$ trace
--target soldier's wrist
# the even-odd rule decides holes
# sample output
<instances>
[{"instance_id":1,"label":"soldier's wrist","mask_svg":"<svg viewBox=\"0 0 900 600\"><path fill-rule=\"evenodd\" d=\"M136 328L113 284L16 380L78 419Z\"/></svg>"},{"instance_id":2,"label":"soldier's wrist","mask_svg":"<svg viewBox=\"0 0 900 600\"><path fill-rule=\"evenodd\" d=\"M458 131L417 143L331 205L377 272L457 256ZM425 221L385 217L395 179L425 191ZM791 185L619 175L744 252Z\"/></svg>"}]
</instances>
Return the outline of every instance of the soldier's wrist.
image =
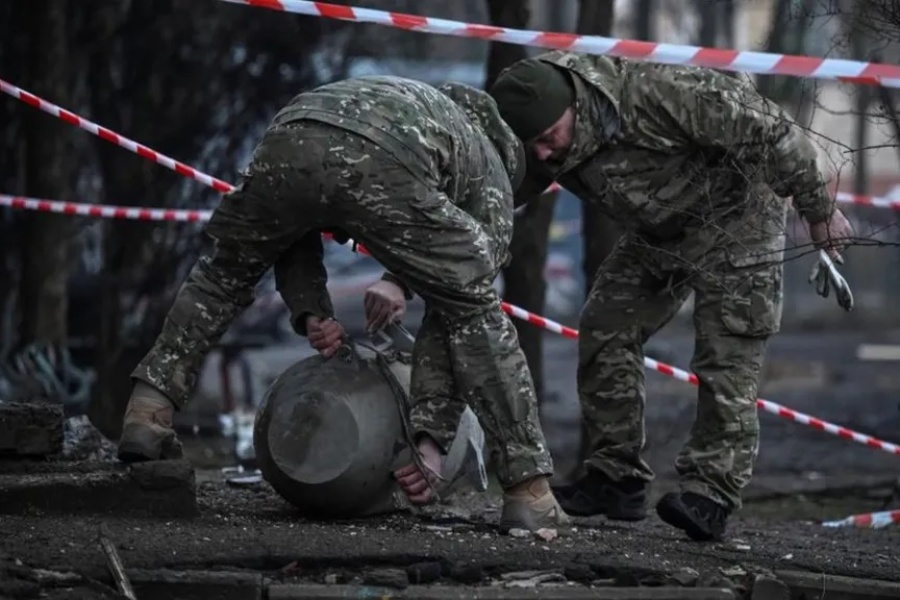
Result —
<instances>
[{"instance_id":1,"label":"soldier's wrist","mask_svg":"<svg viewBox=\"0 0 900 600\"><path fill-rule=\"evenodd\" d=\"M412 291L409 288L405 283L392 273L386 271L382 276L381 280L390 282L398 286L402 291L406 300L411 300L413 297Z\"/></svg>"}]
</instances>

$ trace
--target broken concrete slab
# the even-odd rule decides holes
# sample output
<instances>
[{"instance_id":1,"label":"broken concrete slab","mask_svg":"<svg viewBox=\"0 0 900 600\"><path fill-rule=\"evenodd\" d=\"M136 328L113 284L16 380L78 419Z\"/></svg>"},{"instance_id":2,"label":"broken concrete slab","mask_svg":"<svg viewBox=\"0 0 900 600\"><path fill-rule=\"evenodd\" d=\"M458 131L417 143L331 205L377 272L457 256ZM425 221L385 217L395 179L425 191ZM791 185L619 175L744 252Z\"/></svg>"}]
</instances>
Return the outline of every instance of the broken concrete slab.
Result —
<instances>
[{"instance_id":1,"label":"broken concrete slab","mask_svg":"<svg viewBox=\"0 0 900 600\"><path fill-rule=\"evenodd\" d=\"M64 432L64 413L62 405L47 403L1 402L0 407L0 455L23 457L34 457L60 454L63 448Z\"/></svg>"},{"instance_id":2,"label":"broken concrete slab","mask_svg":"<svg viewBox=\"0 0 900 600\"><path fill-rule=\"evenodd\" d=\"M900 598L900 583L880 580L840 576L811 572L783 570L775 572L776 577L790 588L796 596L799 592L805 600L818 600L827 598L829 600L855 600L887 598Z\"/></svg>"},{"instance_id":3,"label":"broken concrete slab","mask_svg":"<svg viewBox=\"0 0 900 600\"><path fill-rule=\"evenodd\" d=\"M361 597L391 599L446 600L515 600L534 598L545 600L579 600L583 599L602 600L736 600L737 596L731 590L710 588L652 587L616 588L592 588L581 586L543 586L532 588L473 587L463 586L446 587L428 586L411 586L402 590L369 586L306 584L271 584L268 589L268 600L332 600Z\"/></svg>"},{"instance_id":4,"label":"broken concrete slab","mask_svg":"<svg viewBox=\"0 0 900 600\"><path fill-rule=\"evenodd\" d=\"M0 512L8 514L96 514L130 516L189 517L198 514L195 473L191 464L183 460L153 461L128 465L118 463L94 468L78 463L55 462L35 464L34 473L0 474Z\"/></svg>"},{"instance_id":5,"label":"broken concrete slab","mask_svg":"<svg viewBox=\"0 0 900 600\"><path fill-rule=\"evenodd\" d=\"M183 600L205 600L212 598L219 600L261 600L263 596L263 577L259 573L198 570L175 571L162 569L158 570L126 569L128 577L134 589L136 597L142 600L169 600L174 597Z\"/></svg>"}]
</instances>

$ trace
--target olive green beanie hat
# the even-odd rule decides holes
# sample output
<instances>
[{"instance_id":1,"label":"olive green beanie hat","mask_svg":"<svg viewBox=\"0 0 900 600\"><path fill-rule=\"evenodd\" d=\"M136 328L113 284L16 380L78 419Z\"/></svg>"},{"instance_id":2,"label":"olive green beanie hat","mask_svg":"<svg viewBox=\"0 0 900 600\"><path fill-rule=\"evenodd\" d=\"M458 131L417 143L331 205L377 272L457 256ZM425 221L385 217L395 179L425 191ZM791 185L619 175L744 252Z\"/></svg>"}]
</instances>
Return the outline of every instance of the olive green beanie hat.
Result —
<instances>
[{"instance_id":1,"label":"olive green beanie hat","mask_svg":"<svg viewBox=\"0 0 900 600\"><path fill-rule=\"evenodd\" d=\"M521 140L526 142L534 138L553 125L575 101L574 89L563 71L549 63L536 59L524 59L503 70L488 92L496 100L501 116Z\"/></svg>"}]
</instances>

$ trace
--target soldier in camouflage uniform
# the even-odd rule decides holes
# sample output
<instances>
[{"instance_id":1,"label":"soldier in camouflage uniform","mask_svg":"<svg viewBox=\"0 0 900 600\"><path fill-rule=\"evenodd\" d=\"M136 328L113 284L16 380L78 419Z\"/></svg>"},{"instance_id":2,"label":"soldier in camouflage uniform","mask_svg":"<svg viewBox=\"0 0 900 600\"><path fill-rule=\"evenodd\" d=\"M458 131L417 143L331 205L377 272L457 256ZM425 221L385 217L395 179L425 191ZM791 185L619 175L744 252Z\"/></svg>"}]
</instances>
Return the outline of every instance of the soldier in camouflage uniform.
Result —
<instances>
[{"instance_id":1,"label":"soldier in camouflage uniform","mask_svg":"<svg viewBox=\"0 0 900 600\"><path fill-rule=\"evenodd\" d=\"M126 412L119 454L121 460L150 460L179 454L180 446L172 429L172 413L187 402L206 354L241 310L252 303L256 282L273 266L277 287L290 310L293 328L327 358L338 350L346 334L334 319L323 263L322 231L339 231L356 239L389 271L384 280L422 296L428 308L415 348L412 386L417 440L428 474L413 464L394 473L412 502L429 502L432 476L439 471L448 440L430 436L429 419L438 418L445 404L457 417L470 402L487 434L505 496L501 528L554 526L568 521L547 484L553 467L537 417L533 383L513 328L491 284L506 259L512 228L513 193L525 171L522 144L500 118L493 100L485 93L456 83L437 88L399 77L368 77L332 83L298 95L274 117L237 189L224 195L206 230L215 241L214 251L198 261L177 296L155 345L132 373L136 384Z\"/></svg>"},{"instance_id":2,"label":"soldier in camouflage uniform","mask_svg":"<svg viewBox=\"0 0 900 600\"><path fill-rule=\"evenodd\" d=\"M627 233L598 271L580 320L578 386L582 413L591 434L592 455L580 480L553 490L569 515L603 514L612 519L637 520L646 517L646 487L654 475L640 455L645 443L643 344L673 317L693 291L696 344L691 367L699 378L698 411L690 436L675 462L681 491L666 494L656 507L660 517L696 540L719 539L730 514L741 507L741 490L748 483L758 448L757 386L768 338L779 330L782 307L782 264L787 196L809 224L812 241L820 244L852 234L848 221L832 204L812 143L777 105L762 97L745 77L732 77L713 70L657 64L555 51L516 63L501 74L491 91L505 120L525 143L529 169L520 191L545 189L554 180L619 223Z\"/></svg>"}]
</instances>

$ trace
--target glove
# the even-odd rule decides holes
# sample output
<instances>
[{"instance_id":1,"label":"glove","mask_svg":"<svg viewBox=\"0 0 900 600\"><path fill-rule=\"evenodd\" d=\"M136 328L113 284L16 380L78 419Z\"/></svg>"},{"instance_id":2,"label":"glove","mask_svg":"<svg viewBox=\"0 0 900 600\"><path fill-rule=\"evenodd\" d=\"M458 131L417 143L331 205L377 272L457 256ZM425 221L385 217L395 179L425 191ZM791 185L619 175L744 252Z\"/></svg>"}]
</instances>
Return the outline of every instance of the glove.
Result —
<instances>
[{"instance_id":1,"label":"glove","mask_svg":"<svg viewBox=\"0 0 900 600\"><path fill-rule=\"evenodd\" d=\"M824 250L820 250L817 260L810 272L808 282L815 285L816 292L823 298L827 298L832 287L835 292L839 306L848 312L852 310L854 302L851 289L845 278L840 275L832 261ZM839 255L833 260L839 264L844 264L843 258Z\"/></svg>"}]
</instances>

